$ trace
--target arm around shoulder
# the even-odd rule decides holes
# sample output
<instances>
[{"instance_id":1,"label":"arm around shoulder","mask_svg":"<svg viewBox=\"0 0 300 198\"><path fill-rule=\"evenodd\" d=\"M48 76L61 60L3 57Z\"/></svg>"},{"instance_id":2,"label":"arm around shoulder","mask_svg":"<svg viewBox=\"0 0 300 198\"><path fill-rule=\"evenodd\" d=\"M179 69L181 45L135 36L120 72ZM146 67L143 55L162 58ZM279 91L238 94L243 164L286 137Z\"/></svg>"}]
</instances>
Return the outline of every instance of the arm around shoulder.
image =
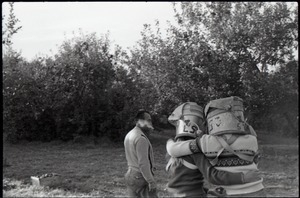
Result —
<instances>
[{"instance_id":1,"label":"arm around shoulder","mask_svg":"<svg viewBox=\"0 0 300 198\"><path fill-rule=\"evenodd\" d=\"M166 149L169 155L173 157L179 157L192 154L192 151L190 149L190 142L194 140L190 140L178 142L174 142L174 140L170 139L167 141L166 148Z\"/></svg>"},{"instance_id":2,"label":"arm around shoulder","mask_svg":"<svg viewBox=\"0 0 300 198\"><path fill-rule=\"evenodd\" d=\"M203 153L198 153L191 155L195 163L195 164L201 172L207 181L215 185L227 185L242 184L245 182L244 179L244 174L241 172L237 173L233 173L226 171L219 170L212 166L209 161L205 156Z\"/></svg>"}]
</instances>

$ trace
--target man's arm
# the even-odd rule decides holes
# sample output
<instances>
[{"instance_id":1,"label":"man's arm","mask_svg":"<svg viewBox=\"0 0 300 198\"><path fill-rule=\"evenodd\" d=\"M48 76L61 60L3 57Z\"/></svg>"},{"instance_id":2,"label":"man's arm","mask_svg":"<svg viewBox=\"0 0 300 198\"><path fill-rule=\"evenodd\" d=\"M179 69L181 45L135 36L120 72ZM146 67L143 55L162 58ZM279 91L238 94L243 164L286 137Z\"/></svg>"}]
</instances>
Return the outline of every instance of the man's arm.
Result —
<instances>
[{"instance_id":1,"label":"man's arm","mask_svg":"<svg viewBox=\"0 0 300 198\"><path fill-rule=\"evenodd\" d=\"M257 181L260 179L259 175L257 171L249 171L245 173L241 172L237 173L233 173L225 171L219 170L212 166L209 161L204 155L201 151L200 153L192 154L191 156L193 159L195 164L201 172L207 181L215 185L227 185L242 184Z\"/></svg>"},{"instance_id":2,"label":"man's arm","mask_svg":"<svg viewBox=\"0 0 300 198\"><path fill-rule=\"evenodd\" d=\"M199 148L197 147L196 140L189 140L185 141L175 142L171 139L170 138L167 142L166 147L168 154L173 157L181 157L187 155L194 154L192 153L200 152Z\"/></svg>"},{"instance_id":3,"label":"man's arm","mask_svg":"<svg viewBox=\"0 0 300 198\"><path fill-rule=\"evenodd\" d=\"M150 163L148 150L149 146L149 144L147 140L143 137L141 137L137 142L136 147L138 162L140 170L143 176L148 183L151 184L155 183L155 181L153 175L151 171L151 167Z\"/></svg>"}]
</instances>

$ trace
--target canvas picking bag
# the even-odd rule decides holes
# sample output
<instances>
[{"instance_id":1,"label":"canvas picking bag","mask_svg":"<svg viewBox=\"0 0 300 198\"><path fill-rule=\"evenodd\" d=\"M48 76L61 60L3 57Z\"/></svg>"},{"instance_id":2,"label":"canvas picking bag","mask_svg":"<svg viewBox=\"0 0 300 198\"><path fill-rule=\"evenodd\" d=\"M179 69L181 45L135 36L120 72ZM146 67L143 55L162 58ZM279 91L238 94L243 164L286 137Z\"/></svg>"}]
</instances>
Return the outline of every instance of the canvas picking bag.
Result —
<instances>
[{"instance_id":1,"label":"canvas picking bag","mask_svg":"<svg viewBox=\"0 0 300 198\"><path fill-rule=\"evenodd\" d=\"M208 135L204 135L199 139L202 152L209 158L212 165L216 165L218 163L219 157L230 156L236 156L243 160L250 162L252 162L258 150L258 146L256 133L253 129L249 124L245 122L244 117L243 110L243 100L240 98L235 96L229 97L215 100L211 101L205 106L204 113L207 122L208 128Z\"/></svg>"}]
</instances>

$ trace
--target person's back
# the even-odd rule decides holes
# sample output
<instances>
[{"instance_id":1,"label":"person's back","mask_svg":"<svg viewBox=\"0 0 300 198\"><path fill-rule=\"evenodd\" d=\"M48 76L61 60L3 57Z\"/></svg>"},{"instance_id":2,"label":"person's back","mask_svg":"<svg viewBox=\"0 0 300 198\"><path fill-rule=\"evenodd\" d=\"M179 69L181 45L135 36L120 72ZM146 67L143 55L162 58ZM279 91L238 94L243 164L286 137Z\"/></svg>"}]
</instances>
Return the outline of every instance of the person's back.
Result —
<instances>
[{"instance_id":1,"label":"person's back","mask_svg":"<svg viewBox=\"0 0 300 198\"><path fill-rule=\"evenodd\" d=\"M257 180L257 173L251 172L246 173L240 172L233 173L231 172L219 170L213 167L202 152L193 154L180 157L171 157L166 167L169 176L169 180L167 186L168 192L177 197L206 197L207 193L203 185L205 179L210 183L216 185L221 185L219 184L228 185L241 184ZM175 137L179 143L180 142L190 139L190 137L182 137ZM167 147L167 151L169 150Z\"/></svg>"},{"instance_id":2,"label":"person's back","mask_svg":"<svg viewBox=\"0 0 300 198\"><path fill-rule=\"evenodd\" d=\"M264 192L260 190L263 188L262 184L262 179L257 174L257 178L252 180L237 180L236 184L229 180L233 180L233 175L224 176L220 176L217 182L215 181L210 181L215 177L211 173L207 175L204 175L208 182L218 187L222 187L226 190L226 194L231 196L235 194L242 196L243 193L245 196L249 196L253 194L255 196L264 196ZM210 162L200 149L196 151L200 153L192 153L191 149L187 148L186 145L190 144L190 141L180 142L175 142L172 140L167 142L167 149L168 153L172 156L178 156L175 158L182 158L188 156L199 154L198 158L203 158L199 162L203 161L207 161L208 165L205 166L210 167L214 170L223 171L229 173L238 173L243 172L246 174L252 172L259 172L255 164L255 163L248 165L243 166L239 165L228 167L220 167L212 166ZM202 173L205 174L205 167ZM198 159L194 157L193 157L193 159Z\"/></svg>"},{"instance_id":3,"label":"person's back","mask_svg":"<svg viewBox=\"0 0 300 198\"><path fill-rule=\"evenodd\" d=\"M144 161L141 159L147 159L145 158L140 159L137 157L142 155L145 156L149 155L149 158L152 158L151 153L148 153L149 150L152 149L149 141L145 134L142 132L140 128L136 126L125 136L124 144L127 163L129 168L131 168L137 171L140 171L140 165L142 165L142 169L145 166L150 169L154 167L151 167L151 160L148 160Z\"/></svg>"},{"instance_id":4,"label":"person's back","mask_svg":"<svg viewBox=\"0 0 300 198\"><path fill-rule=\"evenodd\" d=\"M191 142L185 140L194 139L198 136L202 136L203 134L202 130L205 130L203 123L203 116L201 113L202 108L195 103L189 102L181 105L175 109L168 119L170 123L176 126L176 135L175 139L176 143L171 139L167 142L167 153L174 158L170 158L175 162L169 161L167 166L167 170L170 176L170 180L168 184L169 191L175 195L179 194L183 196L205 196L205 192L203 186L203 177L210 183L216 185L223 185L230 186L254 182L260 179L258 176L257 170L231 171L218 169L212 165L201 150L199 149L197 144L190 144ZM177 148L172 148L174 144L178 144ZM178 145L184 145L183 147ZM178 162L184 162L182 163L176 163Z\"/></svg>"},{"instance_id":5,"label":"person's back","mask_svg":"<svg viewBox=\"0 0 300 198\"><path fill-rule=\"evenodd\" d=\"M142 134L138 128L136 127L134 127L125 137L124 143L126 159L127 161L128 167L130 167L136 170L139 170L138 163L137 153L136 149L136 145L139 139L142 138Z\"/></svg>"},{"instance_id":6,"label":"person's back","mask_svg":"<svg viewBox=\"0 0 300 198\"><path fill-rule=\"evenodd\" d=\"M174 160L178 160L178 163L171 163L169 167L167 167L168 177L168 182L167 186L168 192L172 193L174 196L179 197L199 197L206 196L206 193L203 187L204 182L204 178L202 174L196 166L192 164L192 160L191 156L186 156L176 159L172 159ZM182 164L185 163L186 165Z\"/></svg>"}]
</instances>

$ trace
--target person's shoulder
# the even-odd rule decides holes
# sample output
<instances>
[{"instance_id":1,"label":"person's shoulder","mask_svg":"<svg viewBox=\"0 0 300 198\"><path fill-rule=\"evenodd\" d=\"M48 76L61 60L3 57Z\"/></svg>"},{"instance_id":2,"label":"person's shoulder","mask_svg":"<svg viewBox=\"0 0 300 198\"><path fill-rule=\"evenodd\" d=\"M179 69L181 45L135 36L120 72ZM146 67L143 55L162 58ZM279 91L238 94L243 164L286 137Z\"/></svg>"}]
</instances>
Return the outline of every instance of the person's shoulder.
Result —
<instances>
[{"instance_id":1,"label":"person's shoulder","mask_svg":"<svg viewBox=\"0 0 300 198\"><path fill-rule=\"evenodd\" d=\"M146 135L142 133L139 133L136 137L136 141L140 143L140 144L144 144L145 145L150 144L150 143Z\"/></svg>"},{"instance_id":2,"label":"person's shoulder","mask_svg":"<svg viewBox=\"0 0 300 198\"><path fill-rule=\"evenodd\" d=\"M133 129L128 132L127 133L125 137L126 138L130 137L132 135L133 131Z\"/></svg>"},{"instance_id":3,"label":"person's shoulder","mask_svg":"<svg viewBox=\"0 0 300 198\"><path fill-rule=\"evenodd\" d=\"M145 139L146 141L146 138L144 134L142 133L141 132L137 127L134 127L132 130L127 133L126 137L130 138L129 137L131 138L129 139L135 140L137 141L141 139Z\"/></svg>"},{"instance_id":4,"label":"person's shoulder","mask_svg":"<svg viewBox=\"0 0 300 198\"><path fill-rule=\"evenodd\" d=\"M144 141L147 142L148 142L148 137L147 139L146 135L142 134L139 134L138 139L144 142Z\"/></svg>"},{"instance_id":5,"label":"person's shoulder","mask_svg":"<svg viewBox=\"0 0 300 198\"><path fill-rule=\"evenodd\" d=\"M136 135L136 131L134 127L133 129L128 132L125 137L125 139L131 139L129 140L135 139Z\"/></svg>"}]
</instances>

